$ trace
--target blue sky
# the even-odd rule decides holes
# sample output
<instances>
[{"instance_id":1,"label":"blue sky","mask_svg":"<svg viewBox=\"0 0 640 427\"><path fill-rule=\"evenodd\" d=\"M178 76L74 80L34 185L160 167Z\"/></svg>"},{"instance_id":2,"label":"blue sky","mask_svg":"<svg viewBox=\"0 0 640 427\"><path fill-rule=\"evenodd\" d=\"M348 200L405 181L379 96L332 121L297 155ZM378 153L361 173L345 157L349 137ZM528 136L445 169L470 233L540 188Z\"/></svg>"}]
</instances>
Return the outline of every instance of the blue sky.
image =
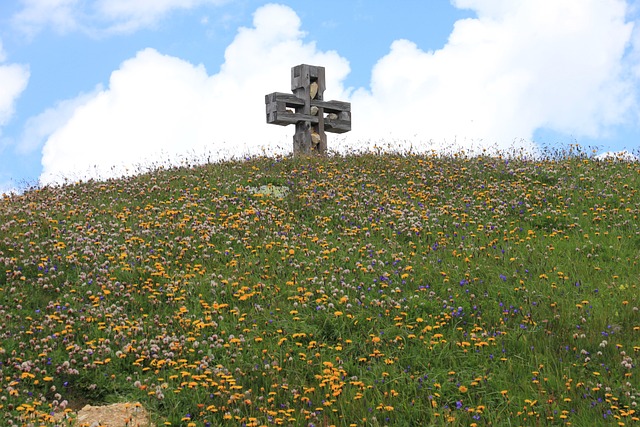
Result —
<instances>
[{"instance_id":1,"label":"blue sky","mask_svg":"<svg viewBox=\"0 0 640 427\"><path fill-rule=\"evenodd\" d=\"M464 150L468 151L528 149L577 143L600 152L628 150L637 153L639 146L640 33L637 23L640 15L635 2L620 0L436 0L284 1L271 3L257 0L12 0L0 2L0 193L38 183L47 184L132 173L154 164L178 163L190 159L290 152L293 129L265 124L264 94L289 91L290 67L304 62L327 67L326 98L352 102L353 132L329 136L329 147L341 152L377 146L420 151Z\"/></svg>"}]
</instances>

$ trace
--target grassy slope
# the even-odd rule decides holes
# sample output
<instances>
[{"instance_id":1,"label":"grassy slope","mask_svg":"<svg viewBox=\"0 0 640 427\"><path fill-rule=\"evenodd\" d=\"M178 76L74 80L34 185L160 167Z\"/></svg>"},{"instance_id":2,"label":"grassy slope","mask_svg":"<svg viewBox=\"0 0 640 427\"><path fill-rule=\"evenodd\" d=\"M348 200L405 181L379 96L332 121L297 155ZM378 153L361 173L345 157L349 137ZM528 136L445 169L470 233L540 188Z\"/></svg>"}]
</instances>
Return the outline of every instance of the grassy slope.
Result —
<instances>
[{"instance_id":1,"label":"grassy slope","mask_svg":"<svg viewBox=\"0 0 640 427\"><path fill-rule=\"evenodd\" d=\"M31 416L50 426L48 414L88 402L139 399L163 421L176 425L487 425L625 425L639 422L636 411L640 324L638 288L640 165L631 163L596 161L577 156L543 161L509 160L488 157L361 155L310 159L257 159L156 172L133 178L39 190L0 200L0 277L1 351L0 405L7 419L21 425ZM282 199L248 191L267 183L290 188Z\"/></svg>"}]
</instances>

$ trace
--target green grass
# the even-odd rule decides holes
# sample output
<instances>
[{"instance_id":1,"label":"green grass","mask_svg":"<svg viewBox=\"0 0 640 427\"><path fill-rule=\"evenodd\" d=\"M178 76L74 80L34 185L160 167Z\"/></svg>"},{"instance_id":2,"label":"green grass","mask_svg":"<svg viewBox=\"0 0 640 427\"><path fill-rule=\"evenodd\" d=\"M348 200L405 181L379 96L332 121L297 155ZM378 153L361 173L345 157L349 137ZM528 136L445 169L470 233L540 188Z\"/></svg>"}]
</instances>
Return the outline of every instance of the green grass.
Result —
<instances>
[{"instance_id":1,"label":"green grass","mask_svg":"<svg viewBox=\"0 0 640 427\"><path fill-rule=\"evenodd\" d=\"M0 200L0 408L5 425L55 425L51 415L87 402L141 401L160 425L422 426L433 425L638 425L640 324L638 280L640 276L640 164L597 160L572 152L541 159L491 157L366 154L320 158L263 158L161 170L130 178L37 189ZM258 191L264 185L277 190Z\"/></svg>"}]
</instances>

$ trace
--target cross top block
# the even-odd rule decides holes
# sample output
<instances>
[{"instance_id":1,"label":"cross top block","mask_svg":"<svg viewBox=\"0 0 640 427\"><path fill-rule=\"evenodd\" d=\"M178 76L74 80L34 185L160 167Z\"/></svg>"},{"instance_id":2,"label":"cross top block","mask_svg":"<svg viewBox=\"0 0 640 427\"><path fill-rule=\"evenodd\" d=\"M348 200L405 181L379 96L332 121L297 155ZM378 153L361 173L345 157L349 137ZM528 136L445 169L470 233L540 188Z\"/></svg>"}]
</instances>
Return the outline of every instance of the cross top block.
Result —
<instances>
[{"instance_id":1,"label":"cross top block","mask_svg":"<svg viewBox=\"0 0 640 427\"><path fill-rule=\"evenodd\" d=\"M267 123L285 126L294 123L296 128L293 138L293 155L317 153L326 156L327 150L326 132L343 133L351 130L351 106L349 102L333 101L323 101L323 95L325 88L325 67L302 64L291 68L291 89L293 94L275 92L265 96Z\"/></svg>"}]
</instances>

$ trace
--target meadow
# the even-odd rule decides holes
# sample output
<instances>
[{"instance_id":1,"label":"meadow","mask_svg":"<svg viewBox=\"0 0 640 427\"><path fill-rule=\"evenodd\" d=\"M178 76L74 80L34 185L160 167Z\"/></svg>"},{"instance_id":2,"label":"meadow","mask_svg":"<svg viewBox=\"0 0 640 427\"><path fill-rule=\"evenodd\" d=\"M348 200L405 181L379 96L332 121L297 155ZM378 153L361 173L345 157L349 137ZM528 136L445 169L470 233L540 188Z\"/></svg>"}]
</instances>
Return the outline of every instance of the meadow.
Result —
<instances>
[{"instance_id":1,"label":"meadow","mask_svg":"<svg viewBox=\"0 0 640 427\"><path fill-rule=\"evenodd\" d=\"M596 159L573 150L539 158L490 156L390 154L367 153L320 158L262 157L156 170L133 177L38 188L0 199L0 423L12 426L77 426L71 411L87 403L139 401L150 411L157 426L456 426L639 425L640 302L640 163Z\"/></svg>"}]
</instances>

